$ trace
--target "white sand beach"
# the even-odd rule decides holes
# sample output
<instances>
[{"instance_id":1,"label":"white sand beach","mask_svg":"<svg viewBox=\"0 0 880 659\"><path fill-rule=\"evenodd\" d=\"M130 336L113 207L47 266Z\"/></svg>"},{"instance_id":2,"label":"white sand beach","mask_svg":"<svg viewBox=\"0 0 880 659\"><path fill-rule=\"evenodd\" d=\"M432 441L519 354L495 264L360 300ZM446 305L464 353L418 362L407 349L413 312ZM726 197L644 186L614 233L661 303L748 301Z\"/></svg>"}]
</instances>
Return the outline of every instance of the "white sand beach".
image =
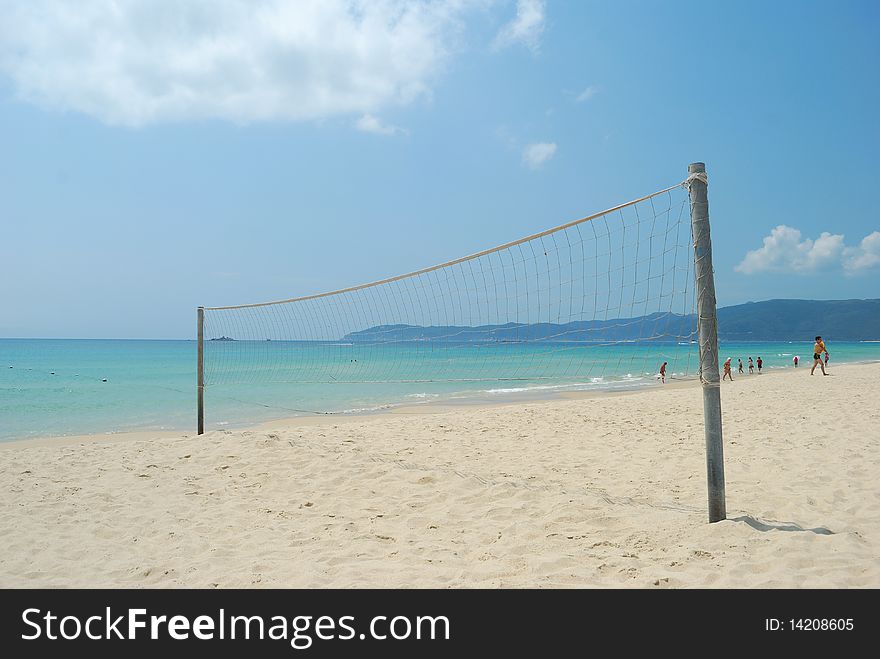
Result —
<instances>
[{"instance_id":1,"label":"white sand beach","mask_svg":"<svg viewBox=\"0 0 880 659\"><path fill-rule=\"evenodd\" d=\"M806 363L796 370L737 378L722 387L728 520L708 525L701 390L695 382L632 393L491 406L429 407L367 417L296 419L247 430L168 436L149 435L15 442L0 446L0 587L607 587L672 588L880 587L880 405L877 394L880 364L837 365L829 377L811 376Z\"/></svg>"}]
</instances>

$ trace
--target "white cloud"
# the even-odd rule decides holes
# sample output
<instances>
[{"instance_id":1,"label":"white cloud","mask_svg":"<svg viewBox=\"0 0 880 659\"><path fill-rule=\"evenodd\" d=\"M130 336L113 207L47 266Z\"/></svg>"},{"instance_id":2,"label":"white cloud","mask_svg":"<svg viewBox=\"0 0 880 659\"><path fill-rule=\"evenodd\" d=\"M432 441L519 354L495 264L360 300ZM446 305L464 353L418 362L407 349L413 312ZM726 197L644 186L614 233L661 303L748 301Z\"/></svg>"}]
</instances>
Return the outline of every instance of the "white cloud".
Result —
<instances>
[{"instance_id":1,"label":"white cloud","mask_svg":"<svg viewBox=\"0 0 880 659\"><path fill-rule=\"evenodd\" d=\"M534 143L528 145L523 152L523 160L531 169L537 169L554 156L558 146L554 143Z\"/></svg>"},{"instance_id":2,"label":"white cloud","mask_svg":"<svg viewBox=\"0 0 880 659\"><path fill-rule=\"evenodd\" d=\"M3 18L0 22L0 73L10 77L19 98L45 107L80 112L110 124L137 126L157 122L196 119L220 119L243 123L265 120L309 120L344 114L369 114L385 107L406 104L429 94L432 82L456 47L465 13L480 2L473 0L241 0L176 2L171 0L81 0L71 3L48 0L31 0L18 3L3 3Z\"/></svg>"},{"instance_id":3,"label":"white cloud","mask_svg":"<svg viewBox=\"0 0 880 659\"><path fill-rule=\"evenodd\" d=\"M785 225L779 225L772 230L769 236L764 237L762 247L749 251L734 269L745 274L752 274L762 272L772 272L806 274L842 266L848 274L855 274L880 264L880 232L874 232L863 239L858 247L846 247L843 235L824 232L815 240L804 238L799 230Z\"/></svg>"},{"instance_id":4,"label":"white cloud","mask_svg":"<svg viewBox=\"0 0 880 659\"><path fill-rule=\"evenodd\" d=\"M588 86L576 97L575 102L580 103L585 102L591 99L598 93L598 89L594 86Z\"/></svg>"},{"instance_id":5,"label":"white cloud","mask_svg":"<svg viewBox=\"0 0 880 659\"><path fill-rule=\"evenodd\" d=\"M399 127L383 123L376 117L369 114L365 114L356 121L356 127L359 131L382 135L394 135L400 133L406 133L405 130Z\"/></svg>"},{"instance_id":6,"label":"white cloud","mask_svg":"<svg viewBox=\"0 0 880 659\"><path fill-rule=\"evenodd\" d=\"M844 258L843 263L845 271L850 274L857 274L870 269L880 266L880 231L875 231L862 239L858 247L847 247L844 251Z\"/></svg>"},{"instance_id":7,"label":"white cloud","mask_svg":"<svg viewBox=\"0 0 880 659\"><path fill-rule=\"evenodd\" d=\"M501 28L494 41L494 48L499 49L520 43L525 45L534 52L538 50L545 25L545 0L518 0L516 17Z\"/></svg>"}]
</instances>

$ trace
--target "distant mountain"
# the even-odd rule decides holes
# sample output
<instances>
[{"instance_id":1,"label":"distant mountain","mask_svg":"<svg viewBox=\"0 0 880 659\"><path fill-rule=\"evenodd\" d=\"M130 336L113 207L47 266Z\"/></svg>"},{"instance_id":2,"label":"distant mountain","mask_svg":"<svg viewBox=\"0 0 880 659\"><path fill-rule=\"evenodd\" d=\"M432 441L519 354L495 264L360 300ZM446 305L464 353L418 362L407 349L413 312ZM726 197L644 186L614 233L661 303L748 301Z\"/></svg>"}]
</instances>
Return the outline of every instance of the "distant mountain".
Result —
<instances>
[{"instance_id":1,"label":"distant mountain","mask_svg":"<svg viewBox=\"0 0 880 659\"><path fill-rule=\"evenodd\" d=\"M695 330L695 316L655 312L641 317L595 321L580 321L562 324L549 323L470 326L417 326L401 324L376 326L346 335L343 340L355 342L398 341L514 342L535 341L635 341L688 339ZM818 334L831 341L866 340L880 340L880 299L823 301L801 300L772 300L718 308L719 339L727 341L811 340Z\"/></svg>"},{"instance_id":2,"label":"distant mountain","mask_svg":"<svg viewBox=\"0 0 880 659\"><path fill-rule=\"evenodd\" d=\"M386 325L373 327L346 335L344 341L425 341L440 340L458 342L483 342L570 341L625 341L648 340L652 338L669 340L677 336L688 337L694 332L695 320L693 316L664 313L656 313L642 317L596 321L578 321L564 324L546 323L527 324L511 323L499 325L465 326L438 326Z\"/></svg>"},{"instance_id":3,"label":"distant mountain","mask_svg":"<svg viewBox=\"0 0 880 659\"><path fill-rule=\"evenodd\" d=\"M880 299L856 300L808 300L778 299L719 308L718 313L719 339L724 340L811 340L818 334L832 341L871 340L880 340Z\"/></svg>"}]
</instances>

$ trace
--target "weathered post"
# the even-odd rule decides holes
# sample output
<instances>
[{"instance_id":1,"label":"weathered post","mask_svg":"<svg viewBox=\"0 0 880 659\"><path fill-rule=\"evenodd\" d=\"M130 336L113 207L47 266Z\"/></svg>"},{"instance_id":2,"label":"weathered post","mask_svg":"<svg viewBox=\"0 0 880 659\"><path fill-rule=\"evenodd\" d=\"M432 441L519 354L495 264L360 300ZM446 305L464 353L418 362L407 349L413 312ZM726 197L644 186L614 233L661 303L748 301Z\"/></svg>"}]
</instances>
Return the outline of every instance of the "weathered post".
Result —
<instances>
[{"instance_id":1,"label":"weathered post","mask_svg":"<svg viewBox=\"0 0 880 659\"><path fill-rule=\"evenodd\" d=\"M688 179L694 247L695 282L696 286L700 375L703 395L709 511L709 523L726 519L725 486L723 452L716 304L709 220L707 189L708 180L704 163L691 163L688 168Z\"/></svg>"},{"instance_id":2,"label":"weathered post","mask_svg":"<svg viewBox=\"0 0 880 659\"><path fill-rule=\"evenodd\" d=\"M204 433L204 307L199 306L197 310L197 349L198 353L197 362L197 433L200 435Z\"/></svg>"}]
</instances>

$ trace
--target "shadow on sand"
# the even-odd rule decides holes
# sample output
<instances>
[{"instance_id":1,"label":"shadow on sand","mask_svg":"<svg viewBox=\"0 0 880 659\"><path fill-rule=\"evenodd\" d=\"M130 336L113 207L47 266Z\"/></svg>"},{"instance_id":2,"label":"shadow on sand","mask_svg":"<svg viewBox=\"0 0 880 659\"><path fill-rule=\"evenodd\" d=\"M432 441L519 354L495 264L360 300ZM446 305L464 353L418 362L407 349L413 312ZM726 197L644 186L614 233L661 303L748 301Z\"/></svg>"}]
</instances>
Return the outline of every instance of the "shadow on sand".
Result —
<instances>
[{"instance_id":1,"label":"shadow on sand","mask_svg":"<svg viewBox=\"0 0 880 659\"><path fill-rule=\"evenodd\" d=\"M742 522L759 531L765 532L770 531L811 532L820 535L832 535L835 533L825 527L804 528L797 524L789 522L764 522L748 515L744 515L733 518L729 518L729 521Z\"/></svg>"}]
</instances>

